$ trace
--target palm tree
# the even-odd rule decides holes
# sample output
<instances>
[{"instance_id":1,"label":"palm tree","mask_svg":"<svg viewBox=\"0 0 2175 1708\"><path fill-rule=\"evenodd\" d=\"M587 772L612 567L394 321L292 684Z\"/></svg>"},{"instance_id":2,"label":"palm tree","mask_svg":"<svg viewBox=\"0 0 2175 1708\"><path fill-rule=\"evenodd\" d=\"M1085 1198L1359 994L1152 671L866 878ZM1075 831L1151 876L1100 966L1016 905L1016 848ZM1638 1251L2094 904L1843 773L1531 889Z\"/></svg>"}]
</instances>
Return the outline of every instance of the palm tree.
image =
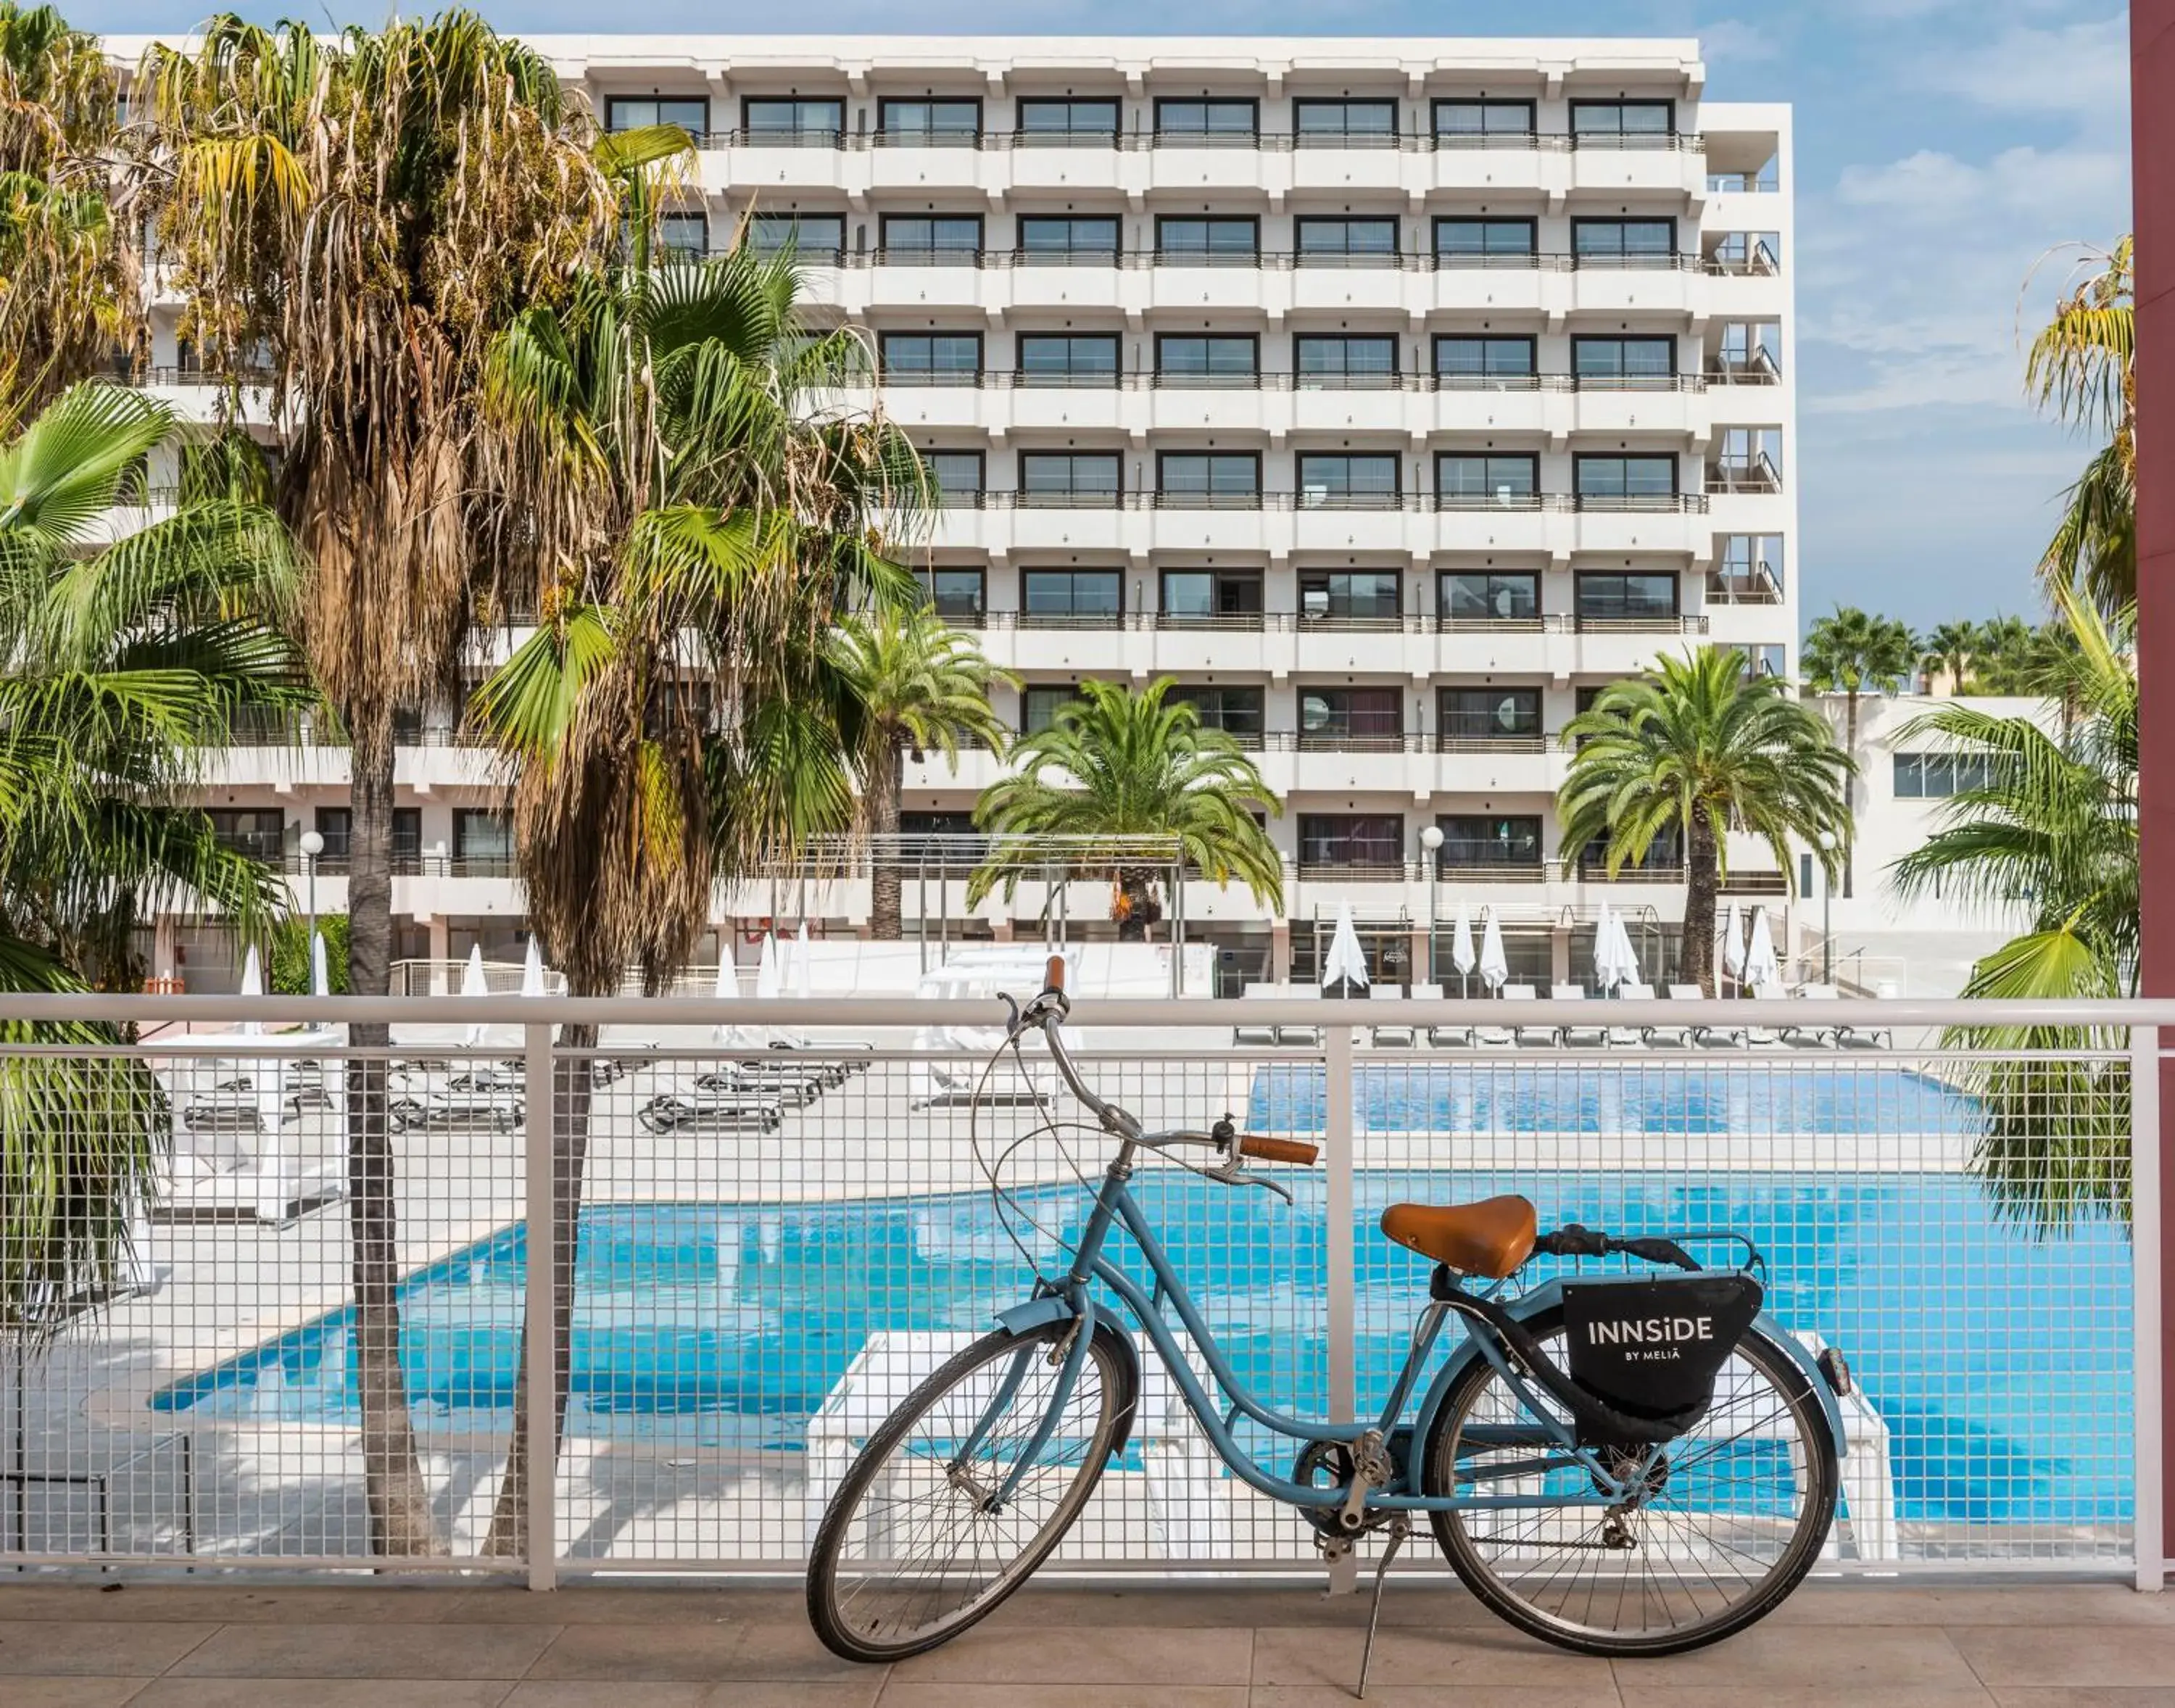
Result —
<instances>
[{"instance_id":1,"label":"palm tree","mask_svg":"<svg viewBox=\"0 0 2175 1708\"><path fill-rule=\"evenodd\" d=\"M839 414L834 395L865 360L858 338L804 323L793 263L741 250L707 264L650 266L637 244L633 266L583 279L564 308L529 310L493 345L485 397L513 461L548 471L512 564L537 580L545 620L473 697L473 719L518 769L513 800L518 864L537 930L575 995L616 993L630 966L654 990L686 966L708 924L714 887L852 820L843 724L855 709L822 640L846 610L903 604L916 595L911 576L882 554L883 528L913 524L921 489L920 463L903 435L881 418ZM553 1097L556 1419L563 1425L577 1232L587 1148L589 1079L579 1055L562 1059ZM523 1358L509 1461L485 1549L501 1555L523 1551L530 1460ZM660 162L644 147L612 166L646 184ZM568 1025L559 1034L564 1051L594 1048L595 1028Z\"/></svg>"},{"instance_id":2,"label":"palm tree","mask_svg":"<svg viewBox=\"0 0 2175 1708\"><path fill-rule=\"evenodd\" d=\"M2011 695L2028 692L2032 670L2033 629L2022 618L2004 615L1982 622L1977 627L1977 642L1972 658L1972 691L1982 695Z\"/></svg>"},{"instance_id":3,"label":"palm tree","mask_svg":"<svg viewBox=\"0 0 2175 1708\"><path fill-rule=\"evenodd\" d=\"M1922 649L1906 625L1896 620L1871 616L1855 607L1837 607L1831 615L1815 620L1809 631L1801 663L1807 686L1822 693L1842 692L1847 697L1845 751L1854 765L1857 760L1860 695L1865 691L1893 692L1914 674ZM1846 849L1842 894L1847 897L1854 892L1854 864Z\"/></svg>"},{"instance_id":4,"label":"palm tree","mask_svg":"<svg viewBox=\"0 0 2175 1708\"><path fill-rule=\"evenodd\" d=\"M491 421L478 407L485 355L495 335L534 301L564 297L578 269L612 241L614 197L587 152L591 127L544 58L461 10L324 39L292 22L268 31L230 14L213 19L188 46L154 46L140 67L134 95L155 238L185 305L182 328L213 368L266 366L269 413L285 433L279 503L312 565L301 621L315 675L350 740L350 985L363 995L389 989L394 717L419 709L454 677L473 599L502 553L480 491L520 466L495 457ZM347 1100L355 1342L371 1533L382 1553L414 1555L439 1549L415 1454L401 1364L393 1161L385 1120L383 1059L366 1054L350 1063ZM350 1039L366 1049L388 1042L384 1026L356 1023Z\"/></svg>"},{"instance_id":5,"label":"palm tree","mask_svg":"<svg viewBox=\"0 0 2175 1708\"><path fill-rule=\"evenodd\" d=\"M2133 239L2125 235L2107 252L2080 245L2064 249L2076 256L2065 292L2049 322L2037 333L2026 357L2026 388L2033 401L2094 440L2105 439L2068 491L2065 514L2040 560L2040 577L2050 586L2076 586L2106 612L2114 612L2136 597L2135 485L2136 475L2134 275Z\"/></svg>"},{"instance_id":6,"label":"palm tree","mask_svg":"<svg viewBox=\"0 0 2175 1708\"><path fill-rule=\"evenodd\" d=\"M1079 838L1071 863L1107 875L1113 885L1111 911L1121 941L1142 941L1162 914L1157 865L1140 851L1146 839L1165 840L1185 862L1221 886L1244 881L1258 903L1282 907L1282 862L1256 812L1281 814L1281 805L1233 736L1201 725L1197 708L1185 700L1169 699L1172 681L1162 678L1141 691L1091 679L1079 684L1081 697L1059 708L1050 728L1021 740L1012 750L1017 772L985 789L975 809L975 822L1005 838ZM1022 874L1039 870L1043 859L1031 842L1019 852L997 849L969 883L969 906L1001 885L1010 896ZM1098 856L1098 838L1111 846Z\"/></svg>"},{"instance_id":7,"label":"palm tree","mask_svg":"<svg viewBox=\"0 0 2175 1708\"><path fill-rule=\"evenodd\" d=\"M279 875L223 845L191 796L205 751L228 745L236 721L306 702L298 659L278 626L294 599L298 572L282 529L266 510L225 499L190 504L111 545L95 544L109 508L173 426L165 412L136 393L95 382L68 390L0 452L0 990L66 990L140 983L129 945L138 921L181 906L213 909L252 936L265 930L284 899ZM124 1040L111 1026L8 1021L0 1027L0 1336L36 1336L59 1301L111 1283L130 1209L148 1197L171 1123L162 1093L140 1061L90 1054L28 1055L18 1046L111 1047Z\"/></svg>"},{"instance_id":8,"label":"palm tree","mask_svg":"<svg viewBox=\"0 0 2175 1708\"><path fill-rule=\"evenodd\" d=\"M2138 839L2138 684L2133 664L2134 607L2107 621L2083 591L2057 584L2053 594L2071 644L2047 653L2042 686L2072 711L2053 733L2033 719L1950 706L1914 720L1902 734L1986 757L1983 780L1943 802L1931 837L1892 867L1898 894L1908 898L1931 893L1987 917L2011 919L2023 908L2030 928L1976 964L1964 996L2035 1000L2135 995L2140 949ZM1957 1065L1987 1116L1973 1163L1988 1179L1999 1209L2043 1233L2061 1231L2087 1214L2129 1215L2129 1078L2122 1052L2127 1041L2120 1028L1961 1027L1944 1033L1944 1048L2007 1055L2006 1060L1977 1054Z\"/></svg>"},{"instance_id":9,"label":"palm tree","mask_svg":"<svg viewBox=\"0 0 2175 1708\"><path fill-rule=\"evenodd\" d=\"M892 843L898 830L903 765L909 756L919 763L929 749L941 752L956 767L960 746L972 742L1002 753L1007 733L990 701L990 690L1000 682L1017 686L1018 679L990 664L970 637L947 626L925 605L846 618L833 637L831 660L854 701L859 735L852 760L862 786L862 826L877 843L871 869L871 932L880 941L902 936L902 869Z\"/></svg>"},{"instance_id":10,"label":"palm tree","mask_svg":"<svg viewBox=\"0 0 2175 1708\"><path fill-rule=\"evenodd\" d=\"M142 321L131 219L113 200L127 180L117 177L121 102L119 78L95 35L73 29L54 8L0 0L0 436L12 433L68 386L141 345Z\"/></svg>"},{"instance_id":11,"label":"palm tree","mask_svg":"<svg viewBox=\"0 0 2175 1708\"><path fill-rule=\"evenodd\" d=\"M1945 675L1952 696L1965 693L1968 670L1977 643L1978 626L1967 621L1955 621L1939 625L1921 641L1921 664L1928 675Z\"/></svg>"},{"instance_id":12,"label":"palm tree","mask_svg":"<svg viewBox=\"0 0 2175 1708\"><path fill-rule=\"evenodd\" d=\"M1682 659L1662 657L1647 676L1613 684L1565 728L1560 740L1573 754L1556 805L1565 849L1603 846L1609 876L1641 860L1658 838L1677 835L1686 849L1687 887L1679 977L1714 994L1715 907L1732 830L1762 838L1787 875L1793 839L1819 848L1823 833L1832 834L1836 845L1819 856L1832 881L1851 842L1847 786L1857 768L1819 713L1789 695L1778 678L1748 675L1741 653L1707 645Z\"/></svg>"}]
</instances>

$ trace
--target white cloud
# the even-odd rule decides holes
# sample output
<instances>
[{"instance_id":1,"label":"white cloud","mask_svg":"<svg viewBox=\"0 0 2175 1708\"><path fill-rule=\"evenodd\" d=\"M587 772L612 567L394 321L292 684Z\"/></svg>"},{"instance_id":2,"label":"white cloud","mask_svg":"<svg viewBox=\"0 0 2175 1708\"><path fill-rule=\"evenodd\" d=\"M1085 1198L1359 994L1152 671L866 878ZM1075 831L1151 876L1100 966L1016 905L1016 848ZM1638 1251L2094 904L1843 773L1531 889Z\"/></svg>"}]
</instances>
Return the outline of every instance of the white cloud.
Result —
<instances>
[{"instance_id":1,"label":"white cloud","mask_svg":"<svg viewBox=\"0 0 2175 1708\"><path fill-rule=\"evenodd\" d=\"M1736 19L1724 19L1700 26L1696 31L1703 59L1710 64L1758 62L1774 60L1782 54L1782 44L1766 28Z\"/></svg>"},{"instance_id":2,"label":"white cloud","mask_svg":"<svg viewBox=\"0 0 2175 1708\"><path fill-rule=\"evenodd\" d=\"M2129 73L2128 22L2123 12L2102 20L2075 22L2052 28L2011 27L1990 43L1957 50L1952 43L1927 56L1916 69L1923 87L1936 92L1955 95L1990 110L2008 112L2069 116L2088 125L2118 123L2127 111Z\"/></svg>"}]
</instances>

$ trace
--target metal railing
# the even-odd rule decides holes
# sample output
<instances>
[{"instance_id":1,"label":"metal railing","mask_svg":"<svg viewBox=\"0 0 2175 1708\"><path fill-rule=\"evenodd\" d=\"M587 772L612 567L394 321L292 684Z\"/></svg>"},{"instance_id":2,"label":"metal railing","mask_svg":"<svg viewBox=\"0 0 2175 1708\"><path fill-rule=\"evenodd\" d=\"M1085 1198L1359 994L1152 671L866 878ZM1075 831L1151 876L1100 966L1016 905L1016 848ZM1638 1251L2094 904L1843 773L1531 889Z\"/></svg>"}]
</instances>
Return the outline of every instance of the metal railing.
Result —
<instances>
[{"instance_id":1,"label":"metal railing","mask_svg":"<svg viewBox=\"0 0 2175 1708\"><path fill-rule=\"evenodd\" d=\"M938 507L947 509L1011 510L1171 511L1204 510L1257 512L1353 511L1460 513L1499 512L1703 514L1710 508L1705 493L1639 494L1518 493L1473 496L1413 491L1345 495L1276 489L1217 491L1092 488L1023 490L984 487L976 491L940 493Z\"/></svg>"},{"instance_id":2,"label":"metal railing","mask_svg":"<svg viewBox=\"0 0 2175 1708\"><path fill-rule=\"evenodd\" d=\"M1693 133L1628 133L1497 132L1488 133L1272 131L1257 129L1188 132L1162 130L1077 131L1033 130L927 131L897 133L780 127L727 127L694 134L697 146L713 149L734 147L816 149L840 151L927 148L986 151L1051 148L1132 152L1175 149L1250 150L1268 153L1343 149L1429 153L1475 150L1704 153L1705 137Z\"/></svg>"},{"instance_id":3,"label":"metal railing","mask_svg":"<svg viewBox=\"0 0 2175 1708\"><path fill-rule=\"evenodd\" d=\"M86 1047L13 1033L0 1055L12 1084L56 1071L132 1087L101 1115L168 1153L113 1285L57 1301L68 1332L0 1358L0 1566L501 1572L541 1586L591 1574L795 1570L830 1483L892 1403L1062 1255L1105 1147L1092 1131L1042 1125L1064 1103L1040 1055L980 1081L1002 990L1039 983L1036 951L947 968L974 999L670 1000L0 997L0 1019L114 1022L143 1041ZM1742 1228L1764 1251L1768 1304L1787 1328L1848 1357L1841 1511L1822 1571L1923 1576L2004 1570L2161 1576L2161 1070L2175 1003L1144 1000L1095 995L1128 964L1108 952L1074 972L1078 1051L1090 1082L1154 1126L1198 1124L1230 1109L1249 1131L1326 1141L1325 1165L1290 1207L1150 1161L1133 1182L1213 1320L1244 1316L1239 1371L1272 1406L1347 1416L1378 1403L1429 1285L1428 1265L1382 1243L1372 1224L1391 1198L1449 1202L1522 1190L1543 1219L1646 1234L1711 1223ZM1306 1526L1228 1476L1155 1385L1067 1548L1071 1570L1319 1570ZM397 1256L371 1272L373 1324L400 1323L400 1362L356 1365L353 1228L379 1229ZM817 984L901 992L914 977L858 942L816 961ZM2073 1028L2063 1048L1999 1050L1942 1040L1966 1024ZM419 1504L371 1503L371 1472L415 1477ZM540 1474L508 1478L515 1434L525 1431ZM1426 944L1428 927L1402 919L1371 941ZM352 1045L348 1026L390 1022L389 1047ZM992 1204L976 1148L1001 1167L1010 1199ZM404 1416L414 1454L363 1424ZM573 1323L563 1371L540 1322ZM567 1024L598 1027L594 1049L556 1042ZM570 1396L555 1448L555 1388Z\"/></svg>"}]
</instances>

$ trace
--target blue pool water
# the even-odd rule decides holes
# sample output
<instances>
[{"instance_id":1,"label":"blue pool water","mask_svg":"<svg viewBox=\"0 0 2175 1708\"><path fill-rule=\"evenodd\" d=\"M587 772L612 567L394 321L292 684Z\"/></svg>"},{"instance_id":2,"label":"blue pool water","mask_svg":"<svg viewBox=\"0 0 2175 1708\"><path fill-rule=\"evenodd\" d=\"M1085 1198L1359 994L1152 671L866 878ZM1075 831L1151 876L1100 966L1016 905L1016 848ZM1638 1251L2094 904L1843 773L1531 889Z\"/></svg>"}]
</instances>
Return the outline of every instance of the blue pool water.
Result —
<instances>
[{"instance_id":1,"label":"blue pool water","mask_svg":"<svg viewBox=\"0 0 2175 1708\"><path fill-rule=\"evenodd\" d=\"M1755 1069L1739 1057L1736 1061L1595 1066L1545 1060L1362 1065L1356 1071L1355 1117L1362 1131L1471 1135L1831 1136L1858 1134L1901 1136L1976 1133L1980 1121L1974 1100L1923 1074L1864 1062L1827 1067L1762 1060ZM1295 1063L1261 1067L1254 1076L1248 1120L1256 1131L1320 1131L1325 1124L1326 1070Z\"/></svg>"},{"instance_id":2,"label":"blue pool water","mask_svg":"<svg viewBox=\"0 0 2175 1708\"><path fill-rule=\"evenodd\" d=\"M1356 1178L1363 1401L1386 1392L1426 1286L1426 1266L1373 1231L1381 1207L1400 1198L1447 1202L1517 1189L1535 1198L1545 1224L1574 1219L1629 1233L1731 1226L1753 1235L1772 1264L1771 1304L1786 1325L1818 1329L1844 1347L1890 1428L1902 1516L1956 1521L2105 1526L2127 1519L2129 1415L2128 1242L2119 1228L2099 1223L2042 1241L1995 1218L1979 1181L1955 1174L1622 1174L1361 1169ZM1077 1186L1021 1192L1033 1226L1017 1226L977 1194L838 1203L594 1205L582 1215L569 1429L579 1435L798 1451L805 1422L874 1329L987 1327L992 1310L1022 1295L1024 1269L1006 1226L1040 1252L1078 1226L1085 1196ZM1136 1188L1241 1375L1271 1402L1308 1411L1321 1407L1326 1210L1320 1177L1299 1177L1296 1206L1153 1168ZM522 1315L524 1239L513 1228L415 1275L404 1288L405 1364L418 1425L426 1430L503 1429L511 1414ZM160 1393L155 1407L263 1421L352 1422L355 1413L346 1313L339 1311Z\"/></svg>"}]
</instances>

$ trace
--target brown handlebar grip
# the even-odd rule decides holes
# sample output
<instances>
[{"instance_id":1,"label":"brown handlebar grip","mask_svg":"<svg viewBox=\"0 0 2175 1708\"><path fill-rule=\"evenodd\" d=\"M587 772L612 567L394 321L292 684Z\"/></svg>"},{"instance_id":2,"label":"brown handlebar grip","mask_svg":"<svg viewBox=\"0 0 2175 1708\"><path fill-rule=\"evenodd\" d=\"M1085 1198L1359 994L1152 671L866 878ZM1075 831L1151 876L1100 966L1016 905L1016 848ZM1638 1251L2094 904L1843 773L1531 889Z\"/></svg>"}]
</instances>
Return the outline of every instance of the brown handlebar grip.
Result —
<instances>
[{"instance_id":1,"label":"brown handlebar grip","mask_svg":"<svg viewBox=\"0 0 2175 1708\"><path fill-rule=\"evenodd\" d=\"M1066 966L1063 955L1054 954L1048 957L1045 972L1045 990L1060 993L1064 992Z\"/></svg>"},{"instance_id":2,"label":"brown handlebar grip","mask_svg":"<svg viewBox=\"0 0 2175 1708\"><path fill-rule=\"evenodd\" d=\"M1238 1141L1237 1152L1242 1158L1310 1166L1317 1162L1321 1152L1318 1146L1304 1141L1241 1135Z\"/></svg>"}]
</instances>

